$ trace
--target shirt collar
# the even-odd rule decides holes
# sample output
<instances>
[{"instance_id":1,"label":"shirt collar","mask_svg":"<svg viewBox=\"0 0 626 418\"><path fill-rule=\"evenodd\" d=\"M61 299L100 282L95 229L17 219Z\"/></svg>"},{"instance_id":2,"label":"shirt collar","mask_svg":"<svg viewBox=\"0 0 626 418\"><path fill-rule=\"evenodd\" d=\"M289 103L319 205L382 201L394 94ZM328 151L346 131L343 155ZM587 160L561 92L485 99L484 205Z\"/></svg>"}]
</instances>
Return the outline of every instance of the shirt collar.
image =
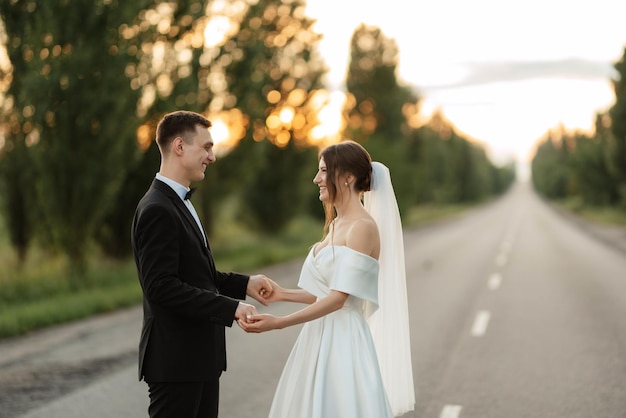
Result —
<instances>
[{"instance_id":1,"label":"shirt collar","mask_svg":"<svg viewBox=\"0 0 626 418\"><path fill-rule=\"evenodd\" d=\"M163 182L172 188L175 192L180 198L184 202L185 195L190 189L175 181L157 172L155 178Z\"/></svg>"}]
</instances>

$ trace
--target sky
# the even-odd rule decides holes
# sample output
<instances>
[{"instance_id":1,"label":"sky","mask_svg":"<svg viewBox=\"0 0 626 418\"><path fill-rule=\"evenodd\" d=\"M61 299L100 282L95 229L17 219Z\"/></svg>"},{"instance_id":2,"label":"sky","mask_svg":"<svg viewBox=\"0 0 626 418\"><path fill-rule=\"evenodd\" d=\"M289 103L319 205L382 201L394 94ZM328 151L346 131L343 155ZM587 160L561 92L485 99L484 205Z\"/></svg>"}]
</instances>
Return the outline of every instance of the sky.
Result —
<instances>
[{"instance_id":1,"label":"sky","mask_svg":"<svg viewBox=\"0 0 626 418\"><path fill-rule=\"evenodd\" d=\"M459 132L484 143L493 162L502 163L516 157L522 167L531 159L535 143L547 132L559 125L591 133L596 112L605 111L616 101L610 80L618 75L612 66L622 58L626 44L626 0L523 0L386 0L382 1L358 0L307 0L306 15L316 20L314 30L323 35L319 50L330 69L327 81L332 89L342 90L349 57L349 43L355 28L362 23L380 28L385 36L395 40L399 48L398 76L400 81L416 88L422 99L422 111L426 116L437 108L454 124Z\"/></svg>"}]
</instances>

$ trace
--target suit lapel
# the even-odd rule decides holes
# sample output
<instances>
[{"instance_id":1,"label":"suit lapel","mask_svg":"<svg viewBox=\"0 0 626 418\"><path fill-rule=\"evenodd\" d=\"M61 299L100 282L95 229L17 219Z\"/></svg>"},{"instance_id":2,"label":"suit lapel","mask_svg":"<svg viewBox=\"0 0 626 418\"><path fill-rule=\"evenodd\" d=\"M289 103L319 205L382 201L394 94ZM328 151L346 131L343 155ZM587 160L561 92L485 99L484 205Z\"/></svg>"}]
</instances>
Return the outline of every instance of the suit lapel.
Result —
<instances>
[{"instance_id":1,"label":"suit lapel","mask_svg":"<svg viewBox=\"0 0 626 418\"><path fill-rule=\"evenodd\" d=\"M195 232L196 239L197 237L204 246L205 242L204 236L193 216L189 210L177 194L166 184L160 181L155 179L153 182L152 186L162 192L166 194L172 201L177 210L178 210L192 227ZM208 241L207 239L206 247L208 247Z\"/></svg>"}]
</instances>

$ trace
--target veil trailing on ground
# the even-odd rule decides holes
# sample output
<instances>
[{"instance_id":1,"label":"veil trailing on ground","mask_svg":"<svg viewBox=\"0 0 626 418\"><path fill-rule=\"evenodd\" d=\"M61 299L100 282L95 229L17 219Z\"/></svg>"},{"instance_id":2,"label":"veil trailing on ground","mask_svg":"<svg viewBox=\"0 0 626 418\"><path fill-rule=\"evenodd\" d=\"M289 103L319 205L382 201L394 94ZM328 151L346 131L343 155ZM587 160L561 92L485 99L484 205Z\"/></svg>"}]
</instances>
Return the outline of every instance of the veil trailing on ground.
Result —
<instances>
[{"instance_id":1,"label":"veil trailing on ground","mask_svg":"<svg viewBox=\"0 0 626 418\"><path fill-rule=\"evenodd\" d=\"M381 242L379 261L380 270L378 284L378 296L379 308L369 317L368 322L374 339L383 380L394 415L398 416L414 409L415 399L410 344L403 235L399 212L388 167L378 162L372 162L371 191L364 193L364 206L377 223Z\"/></svg>"}]
</instances>

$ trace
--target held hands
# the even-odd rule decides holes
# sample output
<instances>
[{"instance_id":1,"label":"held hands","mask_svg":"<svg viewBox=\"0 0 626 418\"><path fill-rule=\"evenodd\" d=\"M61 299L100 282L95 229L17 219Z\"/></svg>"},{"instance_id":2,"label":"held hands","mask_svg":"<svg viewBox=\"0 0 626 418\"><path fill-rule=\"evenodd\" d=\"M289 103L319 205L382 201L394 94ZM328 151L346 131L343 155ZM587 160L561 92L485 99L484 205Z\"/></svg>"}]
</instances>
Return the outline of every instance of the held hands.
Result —
<instances>
[{"instance_id":1,"label":"held hands","mask_svg":"<svg viewBox=\"0 0 626 418\"><path fill-rule=\"evenodd\" d=\"M239 302L235 314L235 318L240 326L242 326L242 323L247 323L249 319L253 317L257 312L256 307L252 305L243 302Z\"/></svg>"},{"instance_id":2,"label":"held hands","mask_svg":"<svg viewBox=\"0 0 626 418\"><path fill-rule=\"evenodd\" d=\"M260 274L251 276L248 282L246 294L266 306L272 301L273 287L274 282L264 275Z\"/></svg>"},{"instance_id":3,"label":"held hands","mask_svg":"<svg viewBox=\"0 0 626 418\"><path fill-rule=\"evenodd\" d=\"M247 290L247 295L253 298L267 307L271 302L281 301L282 288L275 282L264 275L252 275L249 280Z\"/></svg>"},{"instance_id":4,"label":"held hands","mask_svg":"<svg viewBox=\"0 0 626 418\"><path fill-rule=\"evenodd\" d=\"M255 299L267 307L269 303L283 300L284 294L284 289L275 282L264 275L252 275L248 283L247 295ZM244 330L249 333L257 333L282 328L280 324L280 318L270 314L258 314L256 309L251 313L246 310L243 317L236 316L238 325Z\"/></svg>"},{"instance_id":5,"label":"held hands","mask_svg":"<svg viewBox=\"0 0 626 418\"><path fill-rule=\"evenodd\" d=\"M280 324L280 318L270 314L255 314L246 318L247 320L246 322L238 321L239 326L244 330L249 333L259 333L270 330L282 328Z\"/></svg>"}]
</instances>

